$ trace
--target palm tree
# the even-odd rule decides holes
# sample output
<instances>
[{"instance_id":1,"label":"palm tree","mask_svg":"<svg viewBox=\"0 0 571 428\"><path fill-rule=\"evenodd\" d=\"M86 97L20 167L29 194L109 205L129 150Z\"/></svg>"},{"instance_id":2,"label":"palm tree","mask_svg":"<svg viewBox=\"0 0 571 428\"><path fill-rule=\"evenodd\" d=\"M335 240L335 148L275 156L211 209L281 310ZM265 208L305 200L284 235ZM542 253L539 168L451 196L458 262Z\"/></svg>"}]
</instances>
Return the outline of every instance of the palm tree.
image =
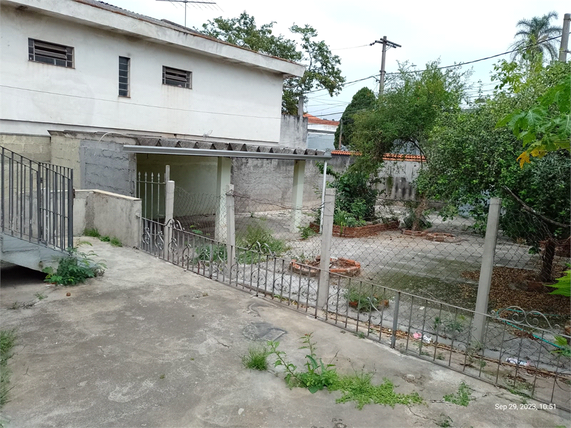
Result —
<instances>
[{"instance_id":1,"label":"palm tree","mask_svg":"<svg viewBox=\"0 0 571 428\"><path fill-rule=\"evenodd\" d=\"M562 32L562 27L551 26L550 22L553 18L558 19L558 14L554 11L552 11L541 17L534 17L530 20L522 19L517 23L516 28L521 28L515 35L516 40L511 47L516 50L513 58L520 57L529 61L538 60L542 61L546 52L550 55L552 60L558 59L558 50L554 44L555 40L549 40L555 37L560 36Z\"/></svg>"}]
</instances>

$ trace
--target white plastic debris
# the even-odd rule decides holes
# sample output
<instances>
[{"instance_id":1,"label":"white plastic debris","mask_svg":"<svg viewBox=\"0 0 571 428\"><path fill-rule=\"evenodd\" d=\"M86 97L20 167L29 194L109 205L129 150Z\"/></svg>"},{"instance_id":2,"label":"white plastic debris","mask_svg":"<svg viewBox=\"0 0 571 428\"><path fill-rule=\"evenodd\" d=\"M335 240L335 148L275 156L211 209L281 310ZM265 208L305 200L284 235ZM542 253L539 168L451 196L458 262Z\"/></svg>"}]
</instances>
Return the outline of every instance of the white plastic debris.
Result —
<instances>
[{"instance_id":1,"label":"white plastic debris","mask_svg":"<svg viewBox=\"0 0 571 428\"><path fill-rule=\"evenodd\" d=\"M511 357L507 357L509 358L506 358L506 362L513 364L524 366L530 366L530 362L525 360L520 360L516 358Z\"/></svg>"}]
</instances>

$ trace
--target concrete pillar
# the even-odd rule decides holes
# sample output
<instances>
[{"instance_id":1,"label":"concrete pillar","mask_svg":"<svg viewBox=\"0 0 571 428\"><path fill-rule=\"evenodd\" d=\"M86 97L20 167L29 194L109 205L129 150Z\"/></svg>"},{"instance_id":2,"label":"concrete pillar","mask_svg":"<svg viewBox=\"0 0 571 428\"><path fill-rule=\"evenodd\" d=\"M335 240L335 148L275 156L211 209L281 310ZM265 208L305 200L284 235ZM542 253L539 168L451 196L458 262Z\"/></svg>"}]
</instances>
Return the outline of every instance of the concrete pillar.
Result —
<instances>
[{"instance_id":1,"label":"concrete pillar","mask_svg":"<svg viewBox=\"0 0 571 428\"><path fill-rule=\"evenodd\" d=\"M169 260L169 255L170 245L172 238L172 232L174 208L174 200L175 182L171 180L166 182L165 207L165 216L164 225L165 223L164 241L163 256L165 260Z\"/></svg>"},{"instance_id":2,"label":"concrete pillar","mask_svg":"<svg viewBox=\"0 0 571 428\"><path fill-rule=\"evenodd\" d=\"M226 240L227 250L227 263L228 275L231 275L231 271L235 256L235 224L234 197L233 192L235 187L231 184L227 186L226 200L226 204L227 234Z\"/></svg>"},{"instance_id":3,"label":"concrete pillar","mask_svg":"<svg viewBox=\"0 0 571 428\"><path fill-rule=\"evenodd\" d=\"M231 183L231 172L232 162L231 158L218 157L217 174L216 197L215 238L216 241L222 242L226 242L227 232L226 205L226 192L228 187Z\"/></svg>"},{"instance_id":4,"label":"concrete pillar","mask_svg":"<svg viewBox=\"0 0 571 428\"><path fill-rule=\"evenodd\" d=\"M291 232L294 233L298 232L298 227L301 226L302 213L305 167L305 160L296 160L294 166L292 198L293 198L292 205L292 215Z\"/></svg>"},{"instance_id":5,"label":"concrete pillar","mask_svg":"<svg viewBox=\"0 0 571 428\"><path fill-rule=\"evenodd\" d=\"M484 336L486 316L488 307L489 294L491 283L498 229L501 204L501 199L497 198L491 198L490 203L483 252L479 281L474 319L474 338L479 342L483 342Z\"/></svg>"},{"instance_id":6,"label":"concrete pillar","mask_svg":"<svg viewBox=\"0 0 571 428\"><path fill-rule=\"evenodd\" d=\"M326 309L329 292L329 275L330 253L332 241L333 220L335 205L335 189L331 188L327 188L325 196L325 202L322 209L323 213L323 221L321 246L320 273L318 291L317 305L319 309Z\"/></svg>"}]
</instances>

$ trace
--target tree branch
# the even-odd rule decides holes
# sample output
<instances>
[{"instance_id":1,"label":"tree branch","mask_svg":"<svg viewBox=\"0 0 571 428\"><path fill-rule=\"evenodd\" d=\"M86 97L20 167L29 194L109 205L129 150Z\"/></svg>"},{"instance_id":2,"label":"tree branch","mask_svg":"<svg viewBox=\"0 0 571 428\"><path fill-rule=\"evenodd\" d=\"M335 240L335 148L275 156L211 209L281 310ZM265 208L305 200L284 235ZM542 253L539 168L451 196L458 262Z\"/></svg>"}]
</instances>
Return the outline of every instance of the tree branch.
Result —
<instances>
[{"instance_id":1,"label":"tree branch","mask_svg":"<svg viewBox=\"0 0 571 428\"><path fill-rule=\"evenodd\" d=\"M544 221L551 224L555 225L559 227L567 228L571 228L571 225L558 222L547 217L537 212L532 208L530 207L511 190L506 186L502 186L517 202L521 204L523 209L528 212L538 217Z\"/></svg>"}]
</instances>

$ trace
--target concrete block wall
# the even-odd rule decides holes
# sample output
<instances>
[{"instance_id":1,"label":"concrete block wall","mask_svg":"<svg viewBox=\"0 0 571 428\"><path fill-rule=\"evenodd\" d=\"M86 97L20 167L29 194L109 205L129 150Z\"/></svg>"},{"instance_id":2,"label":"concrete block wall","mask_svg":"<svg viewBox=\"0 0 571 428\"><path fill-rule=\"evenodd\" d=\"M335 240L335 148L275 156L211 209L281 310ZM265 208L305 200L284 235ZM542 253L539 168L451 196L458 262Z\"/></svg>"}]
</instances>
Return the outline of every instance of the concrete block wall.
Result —
<instances>
[{"instance_id":1,"label":"concrete block wall","mask_svg":"<svg viewBox=\"0 0 571 428\"><path fill-rule=\"evenodd\" d=\"M0 134L0 145L18 154L37 162L51 162L51 142L49 136L28 135L20 134Z\"/></svg>"},{"instance_id":2,"label":"concrete block wall","mask_svg":"<svg viewBox=\"0 0 571 428\"><path fill-rule=\"evenodd\" d=\"M268 160L249 158L233 158L232 182L238 195L244 195L246 198L237 198L235 203L237 212L281 210L280 206L291 208L294 164L294 160ZM303 206L317 207L321 202L321 190L323 178L313 161L306 161L303 201Z\"/></svg>"},{"instance_id":3,"label":"concrete block wall","mask_svg":"<svg viewBox=\"0 0 571 428\"><path fill-rule=\"evenodd\" d=\"M90 139L81 139L77 152L79 153L80 165L76 172L81 177L80 182L80 187L86 189L94 188L105 191L122 195L135 197L136 188L136 176L137 166L136 155L123 152L123 142L94 140ZM135 140L129 139L129 143L133 144Z\"/></svg>"},{"instance_id":4,"label":"concrete block wall","mask_svg":"<svg viewBox=\"0 0 571 428\"><path fill-rule=\"evenodd\" d=\"M141 232L141 199L131 197L98 190L76 190L74 205L74 236L81 236L86 229L97 229L101 235L118 238L125 247L139 247Z\"/></svg>"}]
</instances>

